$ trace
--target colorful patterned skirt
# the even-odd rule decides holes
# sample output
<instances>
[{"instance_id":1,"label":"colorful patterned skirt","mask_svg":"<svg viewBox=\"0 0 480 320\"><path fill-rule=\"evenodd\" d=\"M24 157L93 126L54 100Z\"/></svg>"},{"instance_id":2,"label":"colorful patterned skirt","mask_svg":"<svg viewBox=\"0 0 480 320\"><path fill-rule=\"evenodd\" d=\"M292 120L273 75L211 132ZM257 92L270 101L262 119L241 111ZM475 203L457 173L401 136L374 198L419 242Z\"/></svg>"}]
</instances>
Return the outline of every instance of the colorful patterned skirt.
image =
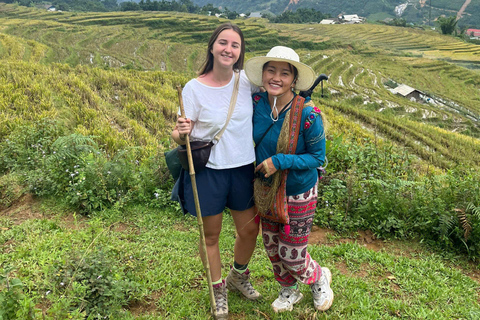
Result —
<instances>
[{"instance_id":1,"label":"colorful patterned skirt","mask_svg":"<svg viewBox=\"0 0 480 320\"><path fill-rule=\"evenodd\" d=\"M298 281L305 284L312 284L321 278L321 269L318 263L312 259L307 250L308 238L310 234L315 212L317 201L317 183L313 188L304 193L288 197L287 201L290 220L290 231L287 235L282 224L274 222L265 218L261 218L262 226L262 233L264 245L273 267L273 271L276 279L282 286L293 286Z\"/></svg>"}]
</instances>

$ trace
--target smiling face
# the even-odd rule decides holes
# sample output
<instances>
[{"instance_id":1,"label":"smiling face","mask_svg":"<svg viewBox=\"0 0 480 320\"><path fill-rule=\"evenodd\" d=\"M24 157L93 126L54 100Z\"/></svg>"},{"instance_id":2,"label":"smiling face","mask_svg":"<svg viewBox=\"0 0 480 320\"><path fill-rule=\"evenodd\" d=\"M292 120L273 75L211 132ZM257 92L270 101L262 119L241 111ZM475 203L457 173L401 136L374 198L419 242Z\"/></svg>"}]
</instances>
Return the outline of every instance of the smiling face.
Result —
<instances>
[{"instance_id":1,"label":"smiling face","mask_svg":"<svg viewBox=\"0 0 480 320\"><path fill-rule=\"evenodd\" d=\"M275 96L281 96L291 90L294 85L294 81L296 77L296 69L290 64L286 62L274 61L269 61L264 65L262 75L262 82L265 89L270 95Z\"/></svg>"},{"instance_id":2,"label":"smiling face","mask_svg":"<svg viewBox=\"0 0 480 320\"><path fill-rule=\"evenodd\" d=\"M241 47L242 43L240 35L232 29L226 29L220 33L214 43L210 52L213 56L214 66L225 68L233 69L234 64L238 61L241 53Z\"/></svg>"}]
</instances>

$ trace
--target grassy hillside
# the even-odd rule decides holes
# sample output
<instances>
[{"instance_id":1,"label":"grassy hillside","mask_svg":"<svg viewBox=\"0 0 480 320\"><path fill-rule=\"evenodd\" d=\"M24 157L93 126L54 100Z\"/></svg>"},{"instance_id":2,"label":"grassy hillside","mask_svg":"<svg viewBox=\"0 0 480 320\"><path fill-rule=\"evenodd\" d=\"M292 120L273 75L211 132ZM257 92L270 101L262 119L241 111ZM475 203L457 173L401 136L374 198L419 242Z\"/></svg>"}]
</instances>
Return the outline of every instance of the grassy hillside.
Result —
<instances>
[{"instance_id":1,"label":"grassy hillside","mask_svg":"<svg viewBox=\"0 0 480 320\"><path fill-rule=\"evenodd\" d=\"M165 137L171 128L176 101L174 85L185 83L199 67L204 55L204 45L212 29L221 21L215 18L179 13L147 12L84 13L50 12L0 3L0 56L3 60L3 100L0 135L3 139L22 122L37 120L47 116L61 119L69 129L87 135L94 135L109 150L136 145L148 146L146 154L152 153L158 140L169 147L169 141ZM328 74L325 97L320 99L318 89L314 96L332 119L331 133L350 136L381 137L438 168L446 169L461 165L477 168L480 164L480 89L480 74L476 70L480 65L480 47L462 42L454 38L416 29L373 25L285 25L269 24L261 19L238 20L247 40L247 57L265 53L271 46L281 44L296 47L301 57L318 72ZM386 83L408 84L429 96L435 103L420 103L393 94ZM336 122L341 118L359 129L347 130ZM174 71L182 74L165 73L161 71Z\"/></svg>"},{"instance_id":2,"label":"grassy hillside","mask_svg":"<svg viewBox=\"0 0 480 320\"><path fill-rule=\"evenodd\" d=\"M66 65L47 65L10 60L5 61L0 65L1 75L0 82L2 101L0 108L0 136L4 139L11 132L16 130L18 126L36 122L44 118L49 118L59 120L68 132L73 130L79 133L96 136L108 152L113 152L123 147L143 145L147 155L156 149L159 141L168 141L165 137L170 130L176 111L176 85L186 83L187 78L181 75L158 72L152 72L147 74L122 70L106 70L89 68L84 66L70 67Z\"/></svg>"},{"instance_id":3,"label":"grassy hillside","mask_svg":"<svg viewBox=\"0 0 480 320\"><path fill-rule=\"evenodd\" d=\"M479 137L478 121L479 117L478 103L480 94L478 88L480 81L479 73L451 64L446 60L474 68L480 65L480 47L458 41L448 37L413 29L369 25L355 26L318 26L269 25L261 20L238 21L244 31L247 42L248 58L276 44L284 44L297 48L309 49L300 51L318 73L327 73L331 78L328 84L336 93L323 102L327 104L355 97L366 102L360 109L374 109L373 114L388 114L399 115L413 121L464 134L473 137ZM2 55L39 63L64 62L72 66L85 65L107 68L162 70L182 72L192 75L202 61L204 53L202 46L219 19L183 14L159 13L111 13L91 14L51 13L19 7L3 5L0 9L2 32ZM444 105L436 106L416 103L392 95L382 84L389 80L407 84L444 101ZM473 150L472 157L458 156L454 161L461 157L476 159L476 143L467 137L465 142L460 144L460 150ZM427 160L429 155L422 154L418 150L418 154ZM419 141L414 135L410 141ZM445 167L450 164L445 162L441 167ZM432 143L427 147L436 148ZM433 130L431 135L438 135Z\"/></svg>"},{"instance_id":4,"label":"grassy hillside","mask_svg":"<svg viewBox=\"0 0 480 320\"><path fill-rule=\"evenodd\" d=\"M0 49L3 89L0 137L4 138L25 121L33 122L45 117L58 118L70 131L94 136L109 153L126 146L145 145L144 156L155 153L158 141L162 142L160 149L169 147L168 133L173 123L176 101L175 86L186 82L198 68L204 56L204 45L212 29L222 21L215 18L179 13L143 12L87 13L50 12L0 3ZM320 73L326 73L330 78L325 84L325 97L321 98L318 89L314 96L331 120L331 136L380 138L440 169L449 169L458 166L478 167L480 163L480 89L480 74L476 71L480 64L480 47L462 42L454 38L416 29L373 25L287 25L269 24L260 18L237 21L245 33L248 58L266 52L271 46L281 44L296 48L302 59ZM435 103L420 103L392 94L388 83L408 84L429 96ZM345 128L345 121L355 130Z\"/></svg>"}]
</instances>

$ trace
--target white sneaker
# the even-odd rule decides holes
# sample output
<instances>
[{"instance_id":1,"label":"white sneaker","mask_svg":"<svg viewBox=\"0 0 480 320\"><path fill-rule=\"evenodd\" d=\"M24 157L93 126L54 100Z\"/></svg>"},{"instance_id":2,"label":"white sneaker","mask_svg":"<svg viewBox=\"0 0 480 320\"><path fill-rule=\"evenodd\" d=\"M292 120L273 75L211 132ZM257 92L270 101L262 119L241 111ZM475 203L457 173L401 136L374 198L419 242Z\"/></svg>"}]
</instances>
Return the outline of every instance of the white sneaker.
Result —
<instances>
[{"instance_id":1,"label":"white sneaker","mask_svg":"<svg viewBox=\"0 0 480 320\"><path fill-rule=\"evenodd\" d=\"M330 284L332 280L332 276L330 271L327 267L322 267L322 274L319 280L315 283L311 285L311 289L313 297L314 303L315 308L320 311L324 311L328 310L331 306L334 299L334 295L332 289L330 288Z\"/></svg>"},{"instance_id":2,"label":"white sneaker","mask_svg":"<svg viewBox=\"0 0 480 320\"><path fill-rule=\"evenodd\" d=\"M272 303L272 307L274 311L275 312L292 311L293 309L293 305L298 302L303 298L303 296L299 289L294 289L283 287L280 292L278 298Z\"/></svg>"}]
</instances>

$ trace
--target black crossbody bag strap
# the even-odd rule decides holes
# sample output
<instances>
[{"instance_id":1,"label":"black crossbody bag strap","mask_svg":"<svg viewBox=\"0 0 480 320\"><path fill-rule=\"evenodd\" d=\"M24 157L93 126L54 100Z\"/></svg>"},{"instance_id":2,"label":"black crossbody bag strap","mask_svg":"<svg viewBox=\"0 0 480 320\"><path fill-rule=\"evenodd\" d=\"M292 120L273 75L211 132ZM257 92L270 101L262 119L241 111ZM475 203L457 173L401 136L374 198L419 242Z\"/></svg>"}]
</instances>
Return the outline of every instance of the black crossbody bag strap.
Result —
<instances>
[{"instance_id":1,"label":"black crossbody bag strap","mask_svg":"<svg viewBox=\"0 0 480 320\"><path fill-rule=\"evenodd\" d=\"M255 148L260 145L261 141L262 142L266 135L268 133L275 123L272 123L265 132L262 136L258 142L257 144L256 142Z\"/></svg>"}]
</instances>

